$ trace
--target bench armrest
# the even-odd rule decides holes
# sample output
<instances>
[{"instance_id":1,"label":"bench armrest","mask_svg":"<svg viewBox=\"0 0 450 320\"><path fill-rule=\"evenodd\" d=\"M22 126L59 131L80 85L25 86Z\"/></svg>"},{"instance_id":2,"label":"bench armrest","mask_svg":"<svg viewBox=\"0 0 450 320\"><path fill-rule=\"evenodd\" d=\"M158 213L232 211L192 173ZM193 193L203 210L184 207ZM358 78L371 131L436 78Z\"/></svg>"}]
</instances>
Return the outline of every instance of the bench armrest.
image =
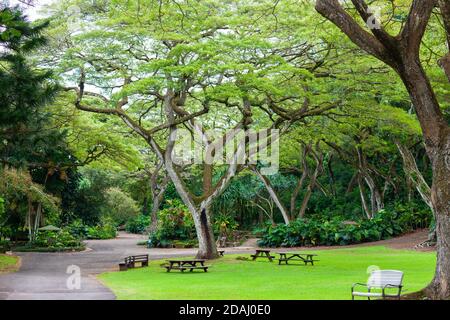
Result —
<instances>
[{"instance_id":1,"label":"bench armrest","mask_svg":"<svg viewBox=\"0 0 450 320\"><path fill-rule=\"evenodd\" d=\"M404 287L401 285L397 285L387 284L381 289L392 288L400 288Z\"/></svg>"},{"instance_id":2,"label":"bench armrest","mask_svg":"<svg viewBox=\"0 0 450 320\"><path fill-rule=\"evenodd\" d=\"M359 286L363 286L367 288L368 289L370 288L366 285L368 284L362 283L354 283L352 286L352 292L354 291L355 287Z\"/></svg>"},{"instance_id":3,"label":"bench armrest","mask_svg":"<svg viewBox=\"0 0 450 320\"><path fill-rule=\"evenodd\" d=\"M382 287L382 294L384 298L386 295L385 291L387 290L385 289L392 288L397 288L398 290L398 297L400 297L403 286L401 285L394 285L388 284Z\"/></svg>"}]
</instances>

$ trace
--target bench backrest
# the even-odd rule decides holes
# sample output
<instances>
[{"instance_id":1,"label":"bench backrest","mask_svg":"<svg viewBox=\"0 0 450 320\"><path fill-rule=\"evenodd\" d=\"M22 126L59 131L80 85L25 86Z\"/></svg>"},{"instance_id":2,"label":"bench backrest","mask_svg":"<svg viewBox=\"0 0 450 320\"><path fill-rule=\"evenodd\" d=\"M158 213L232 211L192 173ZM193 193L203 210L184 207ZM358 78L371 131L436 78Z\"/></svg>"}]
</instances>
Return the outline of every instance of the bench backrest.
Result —
<instances>
[{"instance_id":1,"label":"bench backrest","mask_svg":"<svg viewBox=\"0 0 450 320\"><path fill-rule=\"evenodd\" d=\"M130 256L125 258L125 262L129 262L136 261L138 262L143 261L148 261L148 255L138 255L134 256Z\"/></svg>"},{"instance_id":2,"label":"bench backrest","mask_svg":"<svg viewBox=\"0 0 450 320\"><path fill-rule=\"evenodd\" d=\"M403 273L403 272L396 270L376 270L371 273L371 274L368 280L367 285L370 287L383 287L387 285L398 286L402 285Z\"/></svg>"}]
</instances>

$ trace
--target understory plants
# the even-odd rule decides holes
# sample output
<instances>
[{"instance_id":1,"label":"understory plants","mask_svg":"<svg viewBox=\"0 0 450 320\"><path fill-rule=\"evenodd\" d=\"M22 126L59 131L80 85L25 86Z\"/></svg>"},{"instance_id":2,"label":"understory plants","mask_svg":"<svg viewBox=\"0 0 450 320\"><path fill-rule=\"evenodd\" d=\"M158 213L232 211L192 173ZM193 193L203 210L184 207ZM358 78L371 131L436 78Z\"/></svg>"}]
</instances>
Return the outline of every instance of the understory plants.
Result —
<instances>
[{"instance_id":1,"label":"understory plants","mask_svg":"<svg viewBox=\"0 0 450 320\"><path fill-rule=\"evenodd\" d=\"M195 245L195 226L191 215L185 205L178 199L168 200L166 207L159 211L158 216L158 221L157 230L149 235L149 245L152 247L165 247L182 246L182 242L186 242L186 246L191 246Z\"/></svg>"},{"instance_id":2,"label":"understory plants","mask_svg":"<svg viewBox=\"0 0 450 320\"><path fill-rule=\"evenodd\" d=\"M421 210L417 211L413 211L399 208L398 210L381 210L371 220L347 221L342 217L334 217L329 219L318 216L314 216L294 221L288 225L282 224L273 226L269 223L263 232L263 236L258 243L260 246L271 247L285 247L306 246L329 245L345 245L382 240L397 236L415 229L427 226L429 225L432 217L431 212Z\"/></svg>"}]
</instances>

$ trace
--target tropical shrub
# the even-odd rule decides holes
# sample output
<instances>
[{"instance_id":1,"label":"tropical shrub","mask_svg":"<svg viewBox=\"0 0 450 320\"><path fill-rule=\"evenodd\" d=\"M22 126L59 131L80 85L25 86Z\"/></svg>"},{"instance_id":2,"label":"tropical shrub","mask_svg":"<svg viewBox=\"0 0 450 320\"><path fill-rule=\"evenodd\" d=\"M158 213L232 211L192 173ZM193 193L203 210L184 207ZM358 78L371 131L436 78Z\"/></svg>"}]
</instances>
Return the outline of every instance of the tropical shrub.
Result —
<instances>
[{"instance_id":1,"label":"tropical shrub","mask_svg":"<svg viewBox=\"0 0 450 320\"><path fill-rule=\"evenodd\" d=\"M365 220L354 222L345 221L342 217L337 217L330 219L323 218L316 216L306 219L299 219L287 225L283 224L274 226L268 224L258 245L270 247L284 247L305 246L328 245L345 245L364 242L376 241L393 237L412 230L418 227L425 226L429 224L431 217L431 213L420 210L416 212L410 212L408 213L399 211L381 210L372 220Z\"/></svg>"},{"instance_id":2,"label":"tropical shrub","mask_svg":"<svg viewBox=\"0 0 450 320\"><path fill-rule=\"evenodd\" d=\"M90 239L111 239L115 238L117 234L117 230L116 226L112 220L107 218L102 220L100 224L95 226L89 226L87 229L87 238Z\"/></svg>"},{"instance_id":3,"label":"tropical shrub","mask_svg":"<svg viewBox=\"0 0 450 320\"><path fill-rule=\"evenodd\" d=\"M4 253L9 250L10 250L10 241L8 240L0 240L0 253Z\"/></svg>"},{"instance_id":4,"label":"tropical shrub","mask_svg":"<svg viewBox=\"0 0 450 320\"><path fill-rule=\"evenodd\" d=\"M196 238L194 222L190 213L185 205L179 199L175 199L171 200L168 200L165 208L158 213L158 223L156 232L150 234L149 239L150 246L157 247L170 247L174 245L173 242L176 240L192 240Z\"/></svg>"},{"instance_id":5,"label":"tropical shrub","mask_svg":"<svg viewBox=\"0 0 450 320\"><path fill-rule=\"evenodd\" d=\"M31 246L41 248L77 248L82 246L80 238L74 237L68 230L64 229L60 231L38 231L36 238L32 243Z\"/></svg>"},{"instance_id":6,"label":"tropical shrub","mask_svg":"<svg viewBox=\"0 0 450 320\"><path fill-rule=\"evenodd\" d=\"M214 217L214 231L216 235L220 235L225 236L229 235L232 231L234 231L238 229L239 225L232 216L233 215L221 213Z\"/></svg>"},{"instance_id":7,"label":"tropical shrub","mask_svg":"<svg viewBox=\"0 0 450 320\"><path fill-rule=\"evenodd\" d=\"M85 239L83 238L87 238L88 233L88 229L89 227L85 225L81 219L77 219L73 221L65 228L69 231L69 233L75 237Z\"/></svg>"},{"instance_id":8,"label":"tropical shrub","mask_svg":"<svg viewBox=\"0 0 450 320\"><path fill-rule=\"evenodd\" d=\"M140 234L144 233L147 228L149 227L150 223L150 216L140 215L127 221L125 228L126 231L131 233Z\"/></svg>"}]
</instances>

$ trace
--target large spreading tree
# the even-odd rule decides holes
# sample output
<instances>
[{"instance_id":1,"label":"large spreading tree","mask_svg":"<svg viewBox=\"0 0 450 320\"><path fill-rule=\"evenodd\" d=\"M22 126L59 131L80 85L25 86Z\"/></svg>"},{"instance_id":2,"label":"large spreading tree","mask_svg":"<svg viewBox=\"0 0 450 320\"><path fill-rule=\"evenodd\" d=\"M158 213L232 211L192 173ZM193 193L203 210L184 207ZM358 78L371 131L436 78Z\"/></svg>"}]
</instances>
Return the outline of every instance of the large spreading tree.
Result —
<instances>
[{"instance_id":1,"label":"large spreading tree","mask_svg":"<svg viewBox=\"0 0 450 320\"><path fill-rule=\"evenodd\" d=\"M208 258L218 256L211 224L210 207L226 188L234 176L246 166L239 161L245 153L249 157L256 149L240 144L235 147L227 165L204 162L200 165L202 190L192 191L184 178L183 167L176 164L173 159L178 129L187 129L193 135L199 136L206 154L217 154L225 152L220 147L222 142L232 142L236 130L284 129L290 123L325 112L335 107L337 102L316 94L321 91L314 87L314 72L319 62L314 59L325 48L315 47L307 42L290 46L299 39L276 36L279 30L289 31L290 19L275 26L278 17L272 17L270 21L261 20L261 15L270 16L270 1L242 4L213 1L206 3L178 3L171 1L116 1L100 7L89 2L76 1L81 10L77 24L79 28L75 31L66 23L74 21L65 16L69 3L61 4L56 9L53 31L54 51L46 51L46 60L59 66L59 72L69 94L75 93L75 107L83 111L118 117L137 135L144 139L148 146L159 159L181 198L192 214L199 242L198 256ZM208 129L220 129L219 138L208 135ZM306 87L315 89L316 95L307 93Z\"/></svg>"}]
</instances>

